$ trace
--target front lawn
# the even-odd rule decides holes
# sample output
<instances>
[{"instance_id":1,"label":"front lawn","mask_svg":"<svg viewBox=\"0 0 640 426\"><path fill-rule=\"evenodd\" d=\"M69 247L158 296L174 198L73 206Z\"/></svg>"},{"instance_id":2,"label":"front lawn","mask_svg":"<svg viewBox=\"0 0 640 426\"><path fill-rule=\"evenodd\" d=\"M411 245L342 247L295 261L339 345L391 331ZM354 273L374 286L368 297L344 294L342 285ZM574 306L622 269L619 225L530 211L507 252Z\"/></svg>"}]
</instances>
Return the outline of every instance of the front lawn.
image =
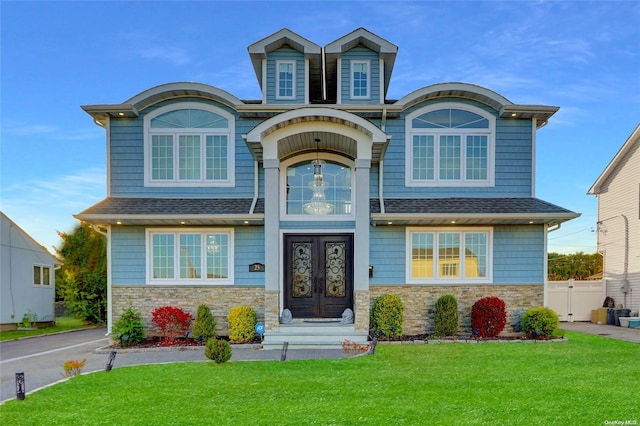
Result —
<instances>
[{"instance_id":1,"label":"front lawn","mask_svg":"<svg viewBox=\"0 0 640 426\"><path fill-rule=\"evenodd\" d=\"M55 325L32 330L18 330L4 331L0 332L0 341L9 340L13 340L26 337L29 337L66 331L84 328L83 320L71 317L57 317Z\"/></svg>"},{"instance_id":2,"label":"front lawn","mask_svg":"<svg viewBox=\"0 0 640 426\"><path fill-rule=\"evenodd\" d=\"M640 421L637 386L640 375L640 345L567 331L568 343L409 344L379 344L375 355L335 360L232 362L219 365L212 362L184 363L117 368L110 371L83 375L27 396L24 401L9 401L0 408L0 424L23 425L105 424L156 425L342 425L361 424L384 425L429 425L448 424L477 425L600 425L615 421Z\"/></svg>"}]
</instances>

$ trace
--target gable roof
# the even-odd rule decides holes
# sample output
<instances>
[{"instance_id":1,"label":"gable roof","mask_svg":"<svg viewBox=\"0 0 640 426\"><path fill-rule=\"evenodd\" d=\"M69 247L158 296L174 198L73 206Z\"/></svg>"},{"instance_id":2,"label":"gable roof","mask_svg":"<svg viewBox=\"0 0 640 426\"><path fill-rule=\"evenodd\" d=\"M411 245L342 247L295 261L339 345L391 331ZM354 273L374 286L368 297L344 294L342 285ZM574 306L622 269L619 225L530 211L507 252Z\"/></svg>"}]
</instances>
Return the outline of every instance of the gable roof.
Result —
<instances>
[{"instance_id":1,"label":"gable roof","mask_svg":"<svg viewBox=\"0 0 640 426\"><path fill-rule=\"evenodd\" d=\"M48 249L38 242L12 220L2 212L0 212L0 244L4 247L22 249L31 253L43 263L58 265L62 264L55 256L48 251Z\"/></svg>"},{"instance_id":2,"label":"gable roof","mask_svg":"<svg viewBox=\"0 0 640 426\"><path fill-rule=\"evenodd\" d=\"M619 165L625 160L627 156L637 144L640 144L640 125L639 123L635 129L610 162L588 191L587 194L591 195L595 195L599 194L609 178Z\"/></svg>"}]
</instances>

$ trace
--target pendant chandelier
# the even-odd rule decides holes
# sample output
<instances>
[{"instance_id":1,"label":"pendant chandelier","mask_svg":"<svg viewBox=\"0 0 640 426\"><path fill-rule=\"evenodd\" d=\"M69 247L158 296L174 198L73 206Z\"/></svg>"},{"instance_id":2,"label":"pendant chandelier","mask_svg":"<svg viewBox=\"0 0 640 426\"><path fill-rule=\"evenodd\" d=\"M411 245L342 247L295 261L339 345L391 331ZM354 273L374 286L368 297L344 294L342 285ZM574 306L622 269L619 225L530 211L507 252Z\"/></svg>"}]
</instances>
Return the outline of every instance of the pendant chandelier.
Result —
<instances>
[{"instance_id":1,"label":"pendant chandelier","mask_svg":"<svg viewBox=\"0 0 640 426\"><path fill-rule=\"evenodd\" d=\"M311 162L314 171L313 180L310 184L312 191L312 195L310 201L304 204L304 210L307 214L316 215L325 215L330 214L333 210L334 206L326 201L325 190L328 186L323 180L322 167L326 162L319 160L319 145L320 139L315 139L316 145L316 159Z\"/></svg>"}]
</instances>

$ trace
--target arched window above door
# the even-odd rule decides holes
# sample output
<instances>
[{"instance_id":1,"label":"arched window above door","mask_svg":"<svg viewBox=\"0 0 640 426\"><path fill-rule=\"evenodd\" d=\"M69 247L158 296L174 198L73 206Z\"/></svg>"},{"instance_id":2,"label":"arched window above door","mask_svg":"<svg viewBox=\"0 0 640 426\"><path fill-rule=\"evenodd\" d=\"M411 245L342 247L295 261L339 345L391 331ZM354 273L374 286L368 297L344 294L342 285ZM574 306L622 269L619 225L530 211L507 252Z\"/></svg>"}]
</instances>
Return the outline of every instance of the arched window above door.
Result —
<instances>
[{"instance_id":1,"label":"arched window above door","mask_svg":"<svg viewBox=\"0 0 640 426\"><path fill-rule=\"evenodd\" d=\"M303 218L307 220L314 218L329 219L342 219L353 216L353 180L352 165L336 156L320 157L321 165L321 189L318 184L318 170L314 170L315 156L303 156L283 163L283 198L282 214L289 219Z\"/></svg>"}]
</instances>

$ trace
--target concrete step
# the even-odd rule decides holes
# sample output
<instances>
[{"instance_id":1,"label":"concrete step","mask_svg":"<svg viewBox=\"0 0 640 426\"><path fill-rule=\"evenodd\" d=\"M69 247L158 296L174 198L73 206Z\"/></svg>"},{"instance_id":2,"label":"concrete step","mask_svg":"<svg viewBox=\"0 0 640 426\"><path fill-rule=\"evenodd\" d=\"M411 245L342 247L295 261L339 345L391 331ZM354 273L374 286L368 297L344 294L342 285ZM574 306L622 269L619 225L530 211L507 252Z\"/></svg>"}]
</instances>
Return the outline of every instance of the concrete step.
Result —
<instances>
[{"instance_id":1,"label":"concrete step","mask_svg":"<svg viewBox=\"0 0 640 426\"><path fill-rule=\"evenodd\" d=\"M280 325L279 331L274 331L265 333L263 343L263 348L268 349L281 349L284 342L288 342L288 347L292 349L312 348L333 349L340 349L343 341L348 340L355 343L366 344L368 339L368 333L356 332L353 324L329 324L319 323L297 323L284 325Z\"/></svg>"}]
</instances>

